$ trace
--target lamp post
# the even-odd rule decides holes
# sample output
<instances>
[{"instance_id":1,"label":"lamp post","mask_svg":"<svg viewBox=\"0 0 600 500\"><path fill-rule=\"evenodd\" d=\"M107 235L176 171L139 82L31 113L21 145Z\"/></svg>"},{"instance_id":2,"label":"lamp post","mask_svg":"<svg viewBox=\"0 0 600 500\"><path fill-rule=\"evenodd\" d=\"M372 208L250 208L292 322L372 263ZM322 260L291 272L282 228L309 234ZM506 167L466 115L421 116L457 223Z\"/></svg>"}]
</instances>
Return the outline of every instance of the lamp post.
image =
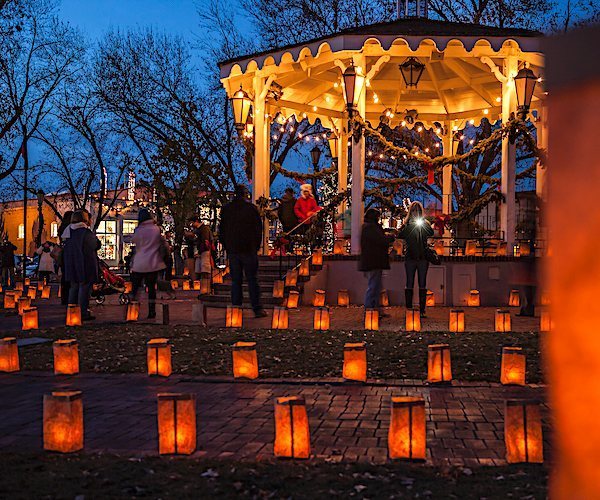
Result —
<instances>
[{"instance_id":1,"label":"lamp post","mask_svg":"<svg viewBox=\"0 0 600 500\"><path fill-rule=\"evenodd\" d=\"M22 271L22 276L23 282L24 284L26 276L27 242L27 218L28 198L27 194L28 184L28 165L27 142L27 128L24 122L22 125L22 130L23 140L21 150L21 154L23 158L24 170L23 193L23 223L24 227L23 242Z\"/></svg>"},{"instance_id":2,"label":"lamp post","mask_svg":"<svg viewBox=\"0 0 600 500\"><path fill-rule=\"evenodd\" d=\"M529 110L534 91L538 78L530 68L521 68L518 72L514 79L518 110L517 115L523 120L525 119Z\"/></svg>"},{"instance_id":3,"label":"lamp post","mask_svg":"<svg viewBox=\"0 0 600 500\"><path fill-rule=\"evenodd\" d=\"M321 155L321 151L316 145L310 152L312 162L314 171L315 174L319 172L319 163ZM317 178L312 178L313 194L318 202L317 191Z\"/></svg>"},{"instance_id":4,"label":"lamp post","mask_svg":"<svg viewBox=\"0 0 600 500\"><path fill-rule=\"evenodd\" d=\"M42 188L38 189L36 194L38 203L38 231L36 241L36 246L40 246L42 243L42 236L44 224L43 210L42 209L45 196L44 190L43 192Z\"/></svg>"}]
</instances>

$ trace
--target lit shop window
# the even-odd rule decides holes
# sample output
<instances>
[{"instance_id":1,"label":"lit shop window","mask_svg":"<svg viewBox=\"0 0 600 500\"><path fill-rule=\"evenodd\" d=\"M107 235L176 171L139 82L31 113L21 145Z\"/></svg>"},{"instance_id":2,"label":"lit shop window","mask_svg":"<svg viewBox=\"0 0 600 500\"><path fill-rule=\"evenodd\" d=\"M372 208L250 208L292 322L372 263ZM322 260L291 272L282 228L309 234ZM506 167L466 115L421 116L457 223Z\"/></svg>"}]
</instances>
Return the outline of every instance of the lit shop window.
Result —
<instances>
[{"instance_id":1,"label":"lit shop window","mask_svg":"<svg viewBox=\"0 0 600 500\"><path fill-rule=\"evenodd\" d=\"M113 220L109 220L107 221L101 221L96 231L96 234L101 243L101 247L98 253L100 258L106 260L117 260L117 223Z\"/></svg>"}]
</instances>

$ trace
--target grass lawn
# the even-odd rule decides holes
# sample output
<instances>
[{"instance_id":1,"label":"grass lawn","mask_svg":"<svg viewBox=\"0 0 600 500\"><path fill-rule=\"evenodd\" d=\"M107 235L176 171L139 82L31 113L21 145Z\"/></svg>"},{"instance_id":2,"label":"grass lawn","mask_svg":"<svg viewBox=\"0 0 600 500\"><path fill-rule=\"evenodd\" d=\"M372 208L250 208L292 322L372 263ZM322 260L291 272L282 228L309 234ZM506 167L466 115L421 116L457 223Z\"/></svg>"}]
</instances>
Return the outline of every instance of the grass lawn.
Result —
<instances>
[{"instance_id":1,"label":"grass lawn","mask_svg":"<svg viewBox=\"0 0 600 500\"><path fill-rule=\"evenodd\" d=\"M527 357L527 383L543 383L538 333L424 333L345 331L318 332L303 330L276 331L268 330L232 330L191 326L132 325L122 324L91 325L78 328L64 327L36 332L36 336L54 339L75 338L79 340L81 367L82 372L144 372L146 368L146 343L150 338L167 337L173 342L173 373L196 375L232 375L231 344L240 340L257 342L260 376L266 378L284 377L289 378L341 377L344 343L363 341L367 343L369 378L394 379L405 378L426 379L427 344L446 343L451 347L453 378L462 381L499 381L502 346L522 346ZM21 365L23 370L52 370L52 344L44 344L20 348ZM18 337L27 337L31 335L17 333Z\"/></svg>"},{"instance_id":2,"label":"grass lawn","mask_svg":"<svg viewBox=\"0 0 600 500\"><path fill-rule=\"evenodd\" d=\"M109 455L60 455L0 454L0 466L4 479L0 484L0 498L164 498L276 498L311 499L336 497L375 498L514 498L541 499L547 496L548 471L544 466L524 465L470 469L460 468L437 468L403 463L380 465L282 461L251 463L247 462L209 461L198 462L182 458L155 457L151 458L132 458Z\"/></svg>"}]
</instances>

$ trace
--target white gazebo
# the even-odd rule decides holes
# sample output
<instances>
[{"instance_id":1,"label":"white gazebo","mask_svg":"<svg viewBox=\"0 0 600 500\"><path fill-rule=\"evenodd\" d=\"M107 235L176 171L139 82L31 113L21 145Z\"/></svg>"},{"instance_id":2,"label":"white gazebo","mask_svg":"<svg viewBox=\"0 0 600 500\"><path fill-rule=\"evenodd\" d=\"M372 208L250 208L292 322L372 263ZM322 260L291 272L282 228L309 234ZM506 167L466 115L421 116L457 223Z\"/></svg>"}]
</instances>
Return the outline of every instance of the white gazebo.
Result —
<instances>
[{"instance_id":1,"label":"white gazebo","mask_svg":"<svg viewBox=\"0 0 600 500\"><path fill-rule=\"evenodd\" d=\"M277 116L306 118L312 122L318 119L338 135L338 186L340 191L346 191L347 168L351 168L352 225L351 246L353 254L358 252L362 219L365 164L365 138L351 139L348 129L349 115L345 91L350 92L349 83L357 86L350 104L365 120L375 123L387 112L392 124L411 127L411 110L418 112L418 121L437 130L445 156L452 153L452 131L463 128L468 121L477 125L484 116L493 122L500 118L505 124L522 103L523 95L517 95L515 79L520 70L529 69L542 81L544 69L544 58L540 48L541 34L535 31L439 21L413 15L385 23L350 29L322 38L225 61L220 64L221 80L230 98L243 89L246 109L252 105L254 138L253 197L269 196L271 119ZM501 208L501 229L510 250L515 239L515 146L505 137L502 146L501 191L504 198ZM543 148L547 140L543 85L537 84L529 107L536 110L538 144ZM450 215L452 208L452 165L445 165L443 172L443 212ZM538 196L544 196L544 169L537 167L536 187ZM417 66L412 81L408 66L404 66L404 76L400 65L416 60ZM356 72L359 78L345 79L352 71ZM421 66L423 74L415 78Z\"/></svg>"}]
</instances>

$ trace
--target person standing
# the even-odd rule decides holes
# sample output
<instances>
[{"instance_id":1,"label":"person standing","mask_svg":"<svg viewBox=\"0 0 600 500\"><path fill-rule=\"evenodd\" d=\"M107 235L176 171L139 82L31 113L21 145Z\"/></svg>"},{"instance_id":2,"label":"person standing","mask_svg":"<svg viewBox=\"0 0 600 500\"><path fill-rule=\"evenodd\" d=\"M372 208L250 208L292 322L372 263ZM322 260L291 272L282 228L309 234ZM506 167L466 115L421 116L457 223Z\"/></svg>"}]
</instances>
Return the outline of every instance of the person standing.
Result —
<instances>
[{"instance_id":1,"label":"person standing","mask_svg":"<svg viewBox=\"0 0 600 500\"><path fill-rule=\"evenodd\" d=\"M133 286L132 295L137 298L139 288L144 282L148 290L148 298L149 302L148 307L148 319L156 318L156 287L159 272L166 268L164 253L165 243L159 228L148 209L143 208L138 211L138 224L131 239L136 249L132 262L131 275Z\"/></svg>"},{"instance_id":2,"label":"person standing","mask_svg":"<svg viewBox=\"0 0 600 500\"><path fill-rule=\"evenodd\" d=\"M278 217L282 226L283 231L286 233L290 232L298 223L298 219L295 213L295 208L296 200L294 194L294 190L290 187L285 189L284 195L279 202L277 210Z\"/></svg>"},{"instance_id":3,"label":"person standing","mask_svg":"<svg viewBox=\"0 0 600 500\"><path fill-rule=\"evenodd\" d=\"M60 252L56 253L57 257L56 261L60 270L61 278L60 286L61 288L61 304L65 306L68 304L70 283L65 278L63 255L64 244L65 242L63 235L66 229L71 223L73 211L66 211L63 215L60 225L58 229L58 234L60 242Z\"/></svg>"},{"instance_id":4,"label":"person standing","mask_svg":"<svg viewBox=\"0 0 600 500\"><path fill-rule=\"evenodd\" d=\"M309 184L303 184L301 187L301 195L297 200L294 206L294 212L299 222L304 223L300 228L301 232L306 232L310 224L311 217L320 210L320 209L312 193L312 186Z\"/></svg>"},{"instance_id":5,"label":"person standing","mask_svg":"<svg viewBox=\"0 0 600 500\"><path fill-rule=\"evenodd\" d=\"M54 243L46 241L36 250L36 254L39 256L38 269L38 280L47 283L50 281L50 277L54 270L55 261L52 255Z\"/></svg>"},{"instance_id":6,"label":"person standing","mask_svg":"<svg viewBox=\"0 0 600 500\"><path fill-rule=\"evenodd\" d=\"M261 218L257 207L248 200L248 189L242 185L238 185L235 189L234 199L222 208L219 232L219 237L228 255L232 284L231 295L232 305L241 307L243 300L242 282L244 273L248 284L251 304L256 317L263 317L267 315L262 306L260 296L260 290L257 277L259 263L258 254L262 241L263 228Z\"/></svg>"},{"instance_id":7,"label":"person standing","mask_svg":"<svg viewBox=\"0 0 600 500\"><path fill-rule=\"evenodd\" d=\"M63 265L65 280L69 281L69 291L68 304L79 304L83 321L96 319L89 310L89 298L92 285L97 282L99 273L97 251L100 247L100 241L90 229L88 215L82 211L75 211L72 216L71 223L64 231L62 237L65 242L63 252Z\"/></svg>"},{"instance_id":8,"label":"person standing","mask_svg":"<svg viewBox=\"0 0 600 500\"><path fill-rule=\"evenodd\" d=\"M196 217L193 223L195 238L196 259L195 260L195 275L201 277L212 276L213 263L212 252L214 248L213 239L213 235L209 225L205 223Z\"/></svg>"},{"instance_id":9,"label":"person standing","mask_svg":"<svg viewBox=\"0 0 600 500\"><path fill-rule=\"evenodd\" d=\"M196 235L193 226L198 219L198 216L193 216L188 221L191 227L187 228L184 232L184 262L185 267L188 271L188 276L191 281L196 280L195 264L196 242Z\"/></svg>"},{"instance_id":10,"label":"person standing","mask_svg":"<svg viewBox=\"0 0 600 500\"><path fill-rule=\"evenodd\" d=\"M383 270L390 269L388 248L393 241L395 237L386 234L379 221L381 215L379 210L370 207L365 213L361 234L361 251L359 263L359 270L365 273L368 280L368 284L365 299L365 308L372 309L379 308L381 289L382 291L382 276ZM385 314L380 313L380 316L385 317Z\"/></svg>"},{"instance_id":11,"label":"person standing","mask_svg":"<svg viewBox=\"0 0 600 500\"><path fill-rule=\"evenodd\" d=\"M413 301L414 284L415 274L418 274L419 298L420 315L425 318L426 308L427 287L426 283L429 263L426 257L426 250L429 237L433 236L434 232L429 222L425 219L423 206L420 202L415 201L410 204L402 226L399 231L398 237L406 241L405 263L406 279L405 298L406 308L412 307Z\"/></svg>"},{"instance_id":12,"label":"person standing","mask_svg":"<svg viewBox=\"0 0 600 500\"><path fill-rule=\"evenodd\" d=\"M15 252L18 248L9 241L6 235L3 242L0 246L0 256L2 272L1 274L3 286L10 289L14 288L15 284Z\"/></svg>"}]
</instances>

